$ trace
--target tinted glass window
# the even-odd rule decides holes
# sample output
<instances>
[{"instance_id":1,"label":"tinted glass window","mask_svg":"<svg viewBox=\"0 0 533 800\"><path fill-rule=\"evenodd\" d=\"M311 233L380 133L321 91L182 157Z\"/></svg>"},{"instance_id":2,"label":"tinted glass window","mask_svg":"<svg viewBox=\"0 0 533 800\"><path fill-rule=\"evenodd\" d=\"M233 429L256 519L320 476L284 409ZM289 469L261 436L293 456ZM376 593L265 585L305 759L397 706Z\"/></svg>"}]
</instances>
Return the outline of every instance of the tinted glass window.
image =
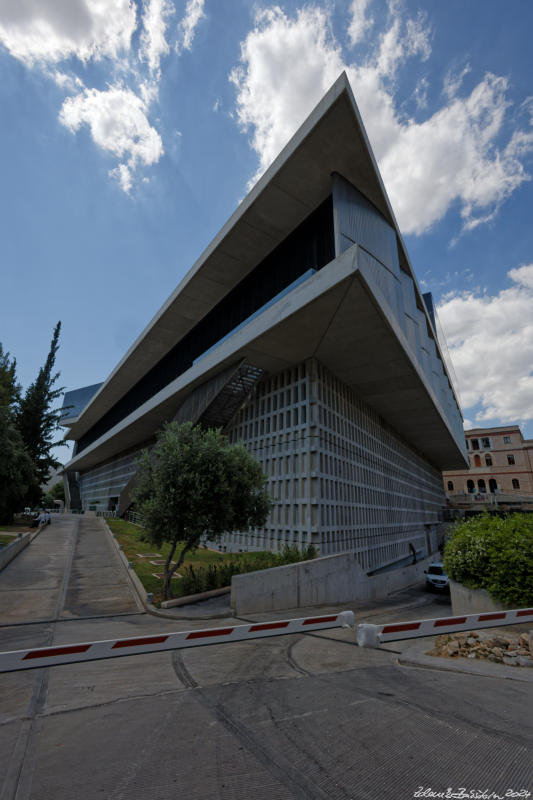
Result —
<instances>
[{"instance_id":1,"label":"tinted glass window","mask_svg":"<svg viewBox=\"0 0 533 800\"><path fill-rule=\"evenodd\" d=\"M231 291L94 425L78 442L78 453L139 407L190 367L197 358L266 303L310 269L319 269L334 259L333 207L331 195Z\"/></svg>"}]
</instances>

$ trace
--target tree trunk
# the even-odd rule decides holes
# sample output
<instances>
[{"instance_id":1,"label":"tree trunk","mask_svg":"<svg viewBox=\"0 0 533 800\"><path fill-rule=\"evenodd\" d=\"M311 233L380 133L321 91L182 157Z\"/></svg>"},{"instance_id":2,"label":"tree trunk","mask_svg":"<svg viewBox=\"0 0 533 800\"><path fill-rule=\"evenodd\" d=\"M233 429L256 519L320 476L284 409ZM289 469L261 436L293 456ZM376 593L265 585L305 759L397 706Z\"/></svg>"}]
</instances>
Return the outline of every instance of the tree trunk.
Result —
<instances>
[{"instance_id":1,"label":"tree trunk","mask_svg":"<svg viewBox=\"0 0 533 800\"><path fill-rule=\"evenodd\" d=\"M172 556L174 555L179 538L181 532L178 532L172 542L170 552L164 567L164 575L163 598L165 600L171 599L171 585L170 585L172 576L176 568L171 569Z\"/></svg>"}]
</instances>

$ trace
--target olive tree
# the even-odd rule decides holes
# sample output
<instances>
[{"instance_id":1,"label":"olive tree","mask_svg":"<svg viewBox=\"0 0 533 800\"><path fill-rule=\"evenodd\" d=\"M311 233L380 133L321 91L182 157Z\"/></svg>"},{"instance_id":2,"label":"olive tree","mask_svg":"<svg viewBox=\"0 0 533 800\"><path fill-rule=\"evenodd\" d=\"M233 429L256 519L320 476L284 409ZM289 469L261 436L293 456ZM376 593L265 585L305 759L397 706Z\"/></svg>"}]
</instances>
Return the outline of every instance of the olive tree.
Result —
<instances>
[{"instance_id":1,"label":"olive tree","mask_svg":"<svg viewBox=\"0 0 533 800\"><path fill-rule=\"evenodd\" d=\"M272 503L266 489L266 478L258 462L240 445L232 445L219 429L206 429L190 424L169 423L159 432L154 448L143 451L137 474L137 483L133 498L140 513L150 542L159 547L164 542L170 542L170 550L164 568L164 599L171 597L170 584L172 576L182 564L186 553L196 548L204 535L213 540L225 532L243 531L264 525ZM173 565L173 556L179 554Z\"/></svg>"}]
</instances>

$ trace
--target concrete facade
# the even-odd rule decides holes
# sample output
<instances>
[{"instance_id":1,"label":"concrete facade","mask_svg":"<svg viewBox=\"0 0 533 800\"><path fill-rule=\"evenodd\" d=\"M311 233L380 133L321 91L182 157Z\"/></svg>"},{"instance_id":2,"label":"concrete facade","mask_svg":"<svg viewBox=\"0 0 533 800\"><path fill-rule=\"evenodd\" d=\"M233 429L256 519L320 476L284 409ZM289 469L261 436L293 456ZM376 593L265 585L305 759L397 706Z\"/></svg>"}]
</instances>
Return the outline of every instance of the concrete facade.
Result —
<instances>
[{"instance_id":1,"label":"concrete facade","mask_svg":"<svg viewBox=\"0 0 533 800\"><path fill-rule=\"evenodd\" d=\"M342 74L108 378L74 417L66 420L76 450L66 469L69 496L82 507L127 510L138 451L152 443L161 424L172 419L223 428L233 441L241 441L257 456L266 471L275 506L264 530L227 535L221 546L231 549L278 549L285 544L314 544L322 554L354 550L365 570L400 562L412 552L430 551L444 498L440 474L443 469L463 468L466 462L460 410L436 331L423 299L371 151L348 81Z\"/></svg>"},{"instance_id":2,"label":"concrete facade","mask_svg":"<svg viewBox=\"0 0 533 800\"><path fill-rule=\"evenodd\" d=\"M314 545L321 554L356 551L362 567L369 569L400 560L410 553L410 544L419 552L428 552L442 508L442 493L439 473L401 439L368 404L314 358L294 368L260 380L252 398L230 423L227 430L230 440L243 443L258 459L269 478L269 489L275 504L265 530L227 536L224 543L228 550L251 549L280 550L284 544Z\"/></svg>"}]
</instances>

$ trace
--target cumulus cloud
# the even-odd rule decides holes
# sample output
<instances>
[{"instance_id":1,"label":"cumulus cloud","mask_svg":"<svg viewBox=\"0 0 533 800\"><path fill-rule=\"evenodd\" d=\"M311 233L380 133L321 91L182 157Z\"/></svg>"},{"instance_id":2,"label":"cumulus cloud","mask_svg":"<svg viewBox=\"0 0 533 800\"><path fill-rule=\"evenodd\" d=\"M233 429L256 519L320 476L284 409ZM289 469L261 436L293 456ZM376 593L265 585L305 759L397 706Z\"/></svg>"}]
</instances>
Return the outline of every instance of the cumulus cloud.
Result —
<instances>
[{"instance_id":1,"label":"cumulus cloud","mask_svg":"<svg viewBox=\"0 0 533 800\"><path fill-rule=\"evenodd\" d=\"M197 26L201 19L205 17L204 8L204 0L188 0L183 18L179 24L178 29L178 40L176 44L177 53L183 50L190 50L193 42Z\"/></svg>"},{"instance_id":2,"label":"cumulus cloud","mask_svg":"<svg viewBox=\"0 0 533 800\"><path fill-rule=\"evenodd\" d=\"M259 167L254 180L263 172L342 70L347 72L394 209L403 233L422 234L443 218L452 205L460 209L463 229L469 230L493 218L503 202L528 176L520 158L533 150L533 128L515 131L507 142L501 143L508 106L508 79L487 73L466 96L458 96L467 68L458 75L445 77L445 103L420 123L404 115L395 102L395 84L399 70L408 59L428 60L431 53L431 32L423 15L412 18L403 17L400 5L391 2L387 24L379 34L370 55L360 62L347 63L333 34L328 9L308 4L291 17L277 5L257 12L253 26L241 45L240 63L229 75L237 90L236 115L241 128L251 134L251 145L258 155ZM367 28L369 3L360 1L351 3L351 42L359 42Z\"/></svg>"},{"instance_id":3,"label":"cumulus cloud","mask_svg":"<svg viewBox=\"0 0 533 800\"><path fill-rule=\"evenodd\" d=\"M507 274L512 283L510 287L494 295L476 292L454 292L445 297L437 308L457 375L464 411L480 405L481 409L475 414L474 423L478 425L498 420L505 424L533 419L533 321L533 263L510 270Z\"/></svg>"},{"instance_id":4,"label":"cumulus cloud","mask_svg":"<svg viewBox=\"0 0 533 800\"><path fill-rule=\"evenodd\" d=\"M344 67L339 45L334 41L326 12L321 8L307 6L299 10L293 20L277 6L257 13L255 25L241 45L241 63L232 72L230 77L237 89L237 118L243 129L252 131L252 145L259 157L260 163L257 178L265 170Z\"/></svg>"},{"instance_id":5,"label":"cumulus cloud","mask_svg":"<svg viewBox=\"0 0 533 800\"><path fill-rule=\"evenodd\" d=\"M56 63L73 55L83 61L106 57L117 58L121 51L129 49L132 35L136 27L136 10L129 0L113 0L112 4L105 0L69 0L63 3L55 0L0 0L0 40L14 57L31 66L37 62Z\"/></svg>"},{"instance_id":6,"label":"cumulus cloud","mask_svg":"<svg viewBox=\"0 0 533 800\"><path fill-rule=\"evenodd\" d=\"M129 192L132 184L131 175L138 163L149 165L157 162L163 153L163 147L160 135L150 124L147 117L147 108L142 99L128 88L116 84L105 91L89 89L73 97L68 97L63 104L59 117L62 124L73 132L79 130L82 125L88 125L94 142L102 149L126 161L110 172L118 179L124 191Z\"/></svg>"},{"instance_id":7,"label":"cumulus cloud","mask_svg":"<svg viewBox=\"0 0 533 800\"><path fill-rule=\"evenodd\" d=\"M173 0L15 0L0 0L0 41L13 57L52 80L67 96L61 106L58 120L74 134L86 125L96 146L121 161L108 171L126 193L132 192L136 169L156 163L164 153L161 137L150 118L158 99L162 57L170 53L176 42L168 41L169 19L175 11ZM204 0L188 0L184 17L179 26L179 49L191 49L196 27L203 15ZM86 86L88 70L80 71L80 67L90 62L100 62L100 68L107 71L107 90Z\"/></svg>"}]
</instances>

